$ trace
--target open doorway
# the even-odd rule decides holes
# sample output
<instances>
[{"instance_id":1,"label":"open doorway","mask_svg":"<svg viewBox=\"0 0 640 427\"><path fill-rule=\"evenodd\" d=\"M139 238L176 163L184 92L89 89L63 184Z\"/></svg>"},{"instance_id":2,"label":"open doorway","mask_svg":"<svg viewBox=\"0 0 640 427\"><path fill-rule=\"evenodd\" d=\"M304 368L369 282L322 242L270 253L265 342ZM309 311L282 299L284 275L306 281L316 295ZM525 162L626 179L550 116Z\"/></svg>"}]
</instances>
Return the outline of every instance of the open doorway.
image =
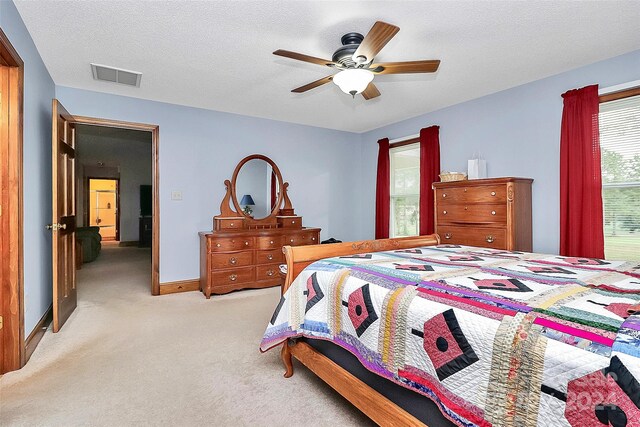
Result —
<instances>
[{"instance_id":1,"label":"open doorway","mask_svg":"<svg viewBox=\"0 0 640 427\"><path fill-rule=\"evenodd\" d=\"M148 206L153 180L153 164L152 133L148 131L83 124L76 124L76 178L77 182L76 203L77 213L76 250L83 256L77 257L78 268L87 263L112 262L115 255L111 252L119 248L145 248L150 263L151 258L150 245L152 234L147 232L149 239L143 238L147 229L151 232L150 226L152 215ZM105 258L104 254L105 247L110 252ZM128 250L139 255L139 251Z\"/></svg>"},{"instance_id":2,"label":"open doorway","mask_svg":"<svg viewBox=\"0 0 640 427\"><path fill-rule=\"evenodd\" d=\"M139 194L136 190L124 192L126 188L131 189L132 177L144 173L146 182L150 179L152 188L151 249L144 251L144 257L138 257L136 273L128 270L131 258L120 251L118 262L104 263L101 268L91 268L94 274L97 270L103 282L94 279L92 290L113 290L114 286L103 280L113 279L115 271L125 275L118 278L116 284L127 284L133 276L145 295L150 284L152 295L159 295L159 201L158 196L159 174L158 164L159 126L71 115L57 99L52 100L52 223L46 226L52 233L53 295L53 332L58 332L73 313L78 304L78 294L76 269L87 263L94 261L101 254L102 240L98 227L91 227L84 220L84 201L89 195L82 183L89 177L119 179L121 196L118 205L120 212L132 211L138 214L128 215L129 221L123 222L124 214L119 216L120 238L124 240L125 232L131 232L131 218L136 217L142 223L139 209L130 209L136 204L125 202L125 195ZM141 163L130 165L141 159L146 160ZM120 297L112 292L112 298Z\"/></svg>"},{"instance_id":3,"label":"open doorway","mask_svg":"<svg viewBox=\"0 0 640 427\"><path fill-rule=\"evenodd\" d=\"M86 193L85 218L85 223L90 227L98 227L100 236L102 241L115 241L119 242L120 238L119 211L119 179L112 179L94 178L86 177L86 187L88 187Z\"/></svg>"}]
</instances>

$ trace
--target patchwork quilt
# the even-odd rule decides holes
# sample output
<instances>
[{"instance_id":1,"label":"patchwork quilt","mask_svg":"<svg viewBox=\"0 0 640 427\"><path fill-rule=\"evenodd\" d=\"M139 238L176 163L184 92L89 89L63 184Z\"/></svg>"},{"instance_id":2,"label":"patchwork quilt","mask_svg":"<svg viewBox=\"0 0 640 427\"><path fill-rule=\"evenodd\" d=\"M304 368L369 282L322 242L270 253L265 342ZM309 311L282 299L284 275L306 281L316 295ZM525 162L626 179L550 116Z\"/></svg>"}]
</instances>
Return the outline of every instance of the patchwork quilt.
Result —
<instances>
[{"instance_id":1,"label":"patchwork quilt","mask_svg":"<svg viewBox=\"0 0 640 427\"><path fill-rule=\"evenodd\" d=\"M329 340L353 353L368 370L433 399L445 416L460 426L640 426L640 263L565 257L450 245L441 245L404 250L370 253L325 259L314 263L304 270L280 300L264 334L260 350L265 351L291 338L304 337Z\"/></svg>"}]
</instances>

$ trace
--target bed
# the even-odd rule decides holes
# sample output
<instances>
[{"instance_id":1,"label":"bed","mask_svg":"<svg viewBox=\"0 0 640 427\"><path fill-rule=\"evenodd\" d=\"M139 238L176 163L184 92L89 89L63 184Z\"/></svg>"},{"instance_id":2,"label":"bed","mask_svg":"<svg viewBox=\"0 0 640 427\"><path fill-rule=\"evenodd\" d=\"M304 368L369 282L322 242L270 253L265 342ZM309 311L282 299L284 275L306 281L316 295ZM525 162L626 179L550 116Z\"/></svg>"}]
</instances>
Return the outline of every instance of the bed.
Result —
<instances>
[{"instance_id":1,"label":"bed","mask_svg":"<svg viewBox=\"0 0 640 427\"><path fill-rule=\"evenodd\" d=\"M262 352L280 346L287 377L293 374L292 356L296 358L380 425L543 426L640 426L640 265L632 262L597 260L439 244L438 235L428 236L302 247L285 247L288 272L282 296L267 327L261 345ZM409 397L397 398L389 386L409 390Z\"/></svg>"}]
</instances>

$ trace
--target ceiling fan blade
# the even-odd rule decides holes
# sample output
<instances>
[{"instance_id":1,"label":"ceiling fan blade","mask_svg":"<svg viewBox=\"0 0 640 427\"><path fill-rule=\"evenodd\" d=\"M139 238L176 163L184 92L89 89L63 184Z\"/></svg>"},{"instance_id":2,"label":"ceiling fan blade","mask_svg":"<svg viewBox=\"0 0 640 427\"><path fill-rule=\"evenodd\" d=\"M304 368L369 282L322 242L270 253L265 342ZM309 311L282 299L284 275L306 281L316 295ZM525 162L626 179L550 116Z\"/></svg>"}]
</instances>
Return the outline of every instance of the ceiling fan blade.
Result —
<instances>
[{"instance_id":1,"label":"ceiling fan blade","mask_svg":"<svg viewBox=\"0 0 640 427\"><path fill-rule=\"evenodd\" d=\"M353 60L359 64L369 63L395 35L400 29L396 26L381 21L377 21L363 40L353 55Z\"/></svg>"},{"instance_id":2,"label":"ceiling fan blade","mask_svg":"<svg viewBox=\"0 0 640 427\"><path fill-rule=\"evenodd\" d=\"M320 79L305 85L292 90L292 92L297 93L302 93L320 86L325 84L331 82L333 78L333 75L332 75Z\"/></svg>"},{"instance_id":3,"label":"ceiling fan blade","mask_svg":"<svg viewBox=\"0 0 640 427\"><path fill-rule=\"evenodd\" d=\"M319 65L328 66L335 66L335 63L331 61L299 53L285 50L277 50L272 54L292 59L311 63Z\"/></svg>"},{"instance_id":4,"label":"ceiling fan blade","mask_svg":"<svg viewBox=\"0 0 640 427\"><path fill-rule=\"evenodd\" d=\"M437 71L441 60L421 60L419 61L395 62L374 64L370 67L373 72L377 74L395 74L418 73L432 73ZM382 71L377 71L374 69L382 67Z\"/></svg>"},{"instance_id":5,"label":"ceiling fan blade","mask_svg":"<svg viewBox=\"0 0 640 427\"><path fill-rule=\"evenodd\" d=\"M380 96L380 93L376 86L375 86L373 82L372 81L362 93L363 97L367 100Z\"/></svg>"}]
</instances>

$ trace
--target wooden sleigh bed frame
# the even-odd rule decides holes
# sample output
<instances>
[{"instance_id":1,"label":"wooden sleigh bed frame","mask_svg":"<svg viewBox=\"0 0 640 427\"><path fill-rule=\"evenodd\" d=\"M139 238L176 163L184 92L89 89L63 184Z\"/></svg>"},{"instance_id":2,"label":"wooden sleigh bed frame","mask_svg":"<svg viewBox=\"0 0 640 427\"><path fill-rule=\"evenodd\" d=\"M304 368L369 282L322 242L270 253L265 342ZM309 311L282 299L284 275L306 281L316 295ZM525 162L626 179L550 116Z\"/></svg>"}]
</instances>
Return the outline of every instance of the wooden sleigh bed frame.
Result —
<instances>
[{"instance_id":1,"label":"wooden sleigh bed frame","mask_svg":"<svg viewBox=\"0 0 640 427\"><path fill-rule=\"evenodd\" d=\"M299 361L376 423L382 426L424 426L425 424L359 379L305 342L297 342L289 340L282 345L281 357L286 368L285 378L290 378L293 374L292 356ZM315 261L331 257L342 256L372 252L407 249L424 246L432 246L440 243L440 237L436 234L424 236L361 241L336 244L304 246L293 247L284 245L283 251L286 257L287 275L282 291L284 293L303 269Z\"/></svg>"}]
</instances>

